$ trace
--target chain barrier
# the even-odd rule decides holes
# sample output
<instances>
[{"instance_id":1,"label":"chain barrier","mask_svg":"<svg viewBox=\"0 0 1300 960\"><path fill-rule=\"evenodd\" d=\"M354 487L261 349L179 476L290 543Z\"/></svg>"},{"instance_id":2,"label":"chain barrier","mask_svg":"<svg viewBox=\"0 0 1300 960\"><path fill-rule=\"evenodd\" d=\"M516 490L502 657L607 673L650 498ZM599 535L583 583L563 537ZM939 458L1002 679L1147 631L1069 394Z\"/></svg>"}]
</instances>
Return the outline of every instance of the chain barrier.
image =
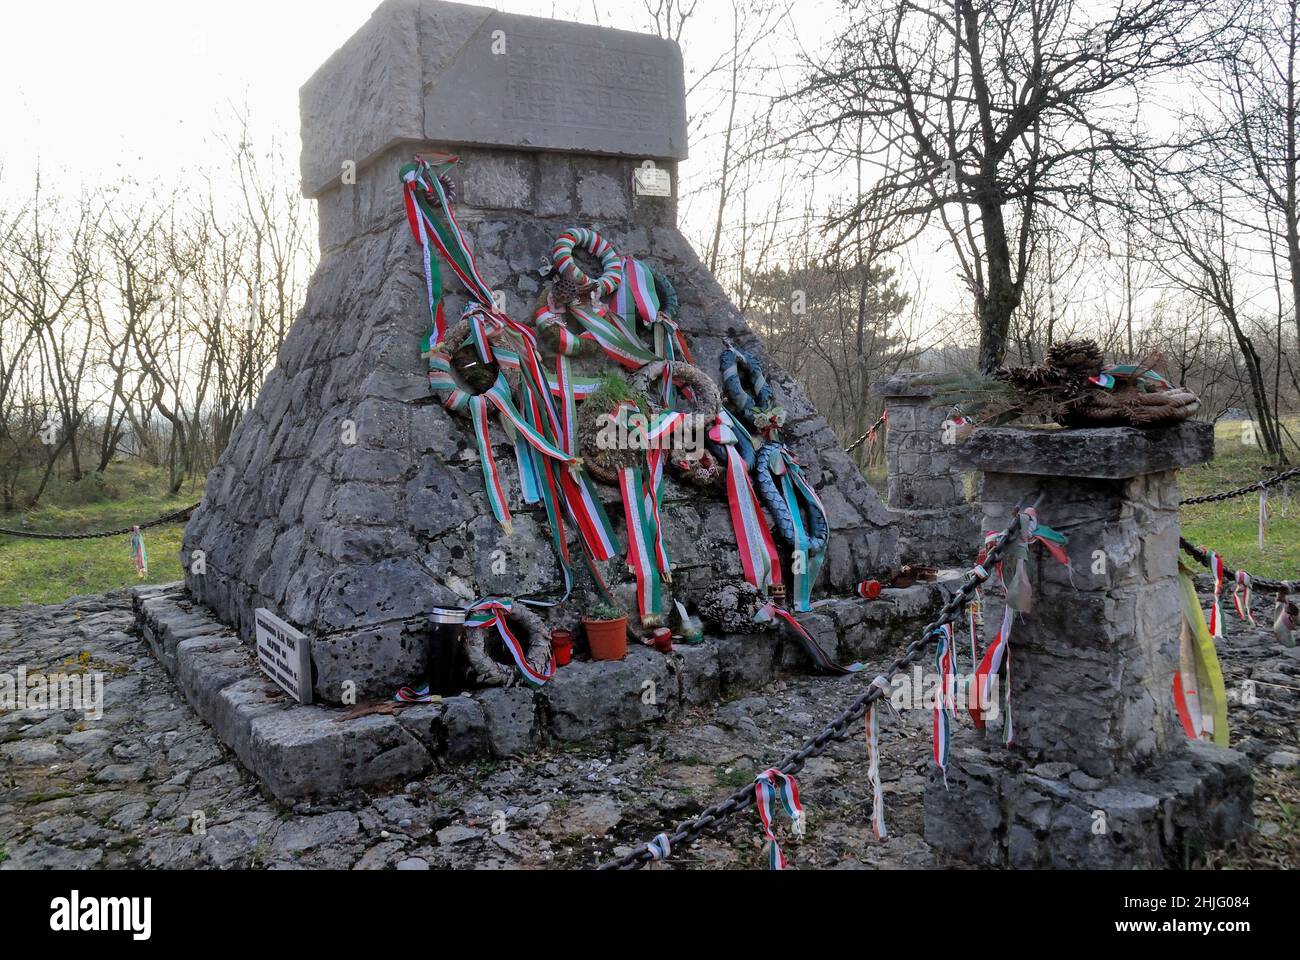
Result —
<instances>
[{"instance_id":1,"label":"chain barrier","mask_svg":"<svg viewBox=\"0 0 1300 960\"><path fill-rule=\"evenodd\" d=\"M1180 500L1180 506L1225 501L1270 488L1300 474L1300 466L1294 467L1255 483L1216 493ZM1261 578L1251 575L1252 586L1289 593L1300 591L1300 581L1280 581ZM1182 550L1203 566L1209 567L1209 552L1193 545L1184 538L1179 537ZM1224 565L1225 578L1235 580L1238 571L1229 569Z\"/></svg>"},{"instance_id":2,"label":"chain barrier","mask_svg":"<svg viewBox=\"0 0 1300 960\"><path fill-rule=\"evenodd\" d=\"M1006 546L1016 536L1023 514L1018 503L1007 528L989 549L984 561L969 572L958 590L943 606L937 619L921 632L872 684L868 690L857 698L833 721L818 734L807 739L801 748L784 758L776 768L787 775L797 773L808 759L822 755L832 740L845 740L849 726L863 716L870 704L884 696L891 680L899 671L914 664L933 640L936 630L953 621L969 600L972 592L989 578L988 570L998 562ZM726 799L706 809L695 817L678 824L667 840L671 849L677 849L680 844L693 842L703 832L754 804L754 787L752 783L738 789ZM645 843L631 853L600 865L599 870L635 870L661 858L656 851L660 844Z\"/></svg>"},{"instance_id":3,"label":"chain barrier","mask_svg":"<svg viewBox=\"0 0 1300 960\"><path fill-rule=\"evenodd\" d=\"M1180 506L1194 505L1203 503L1224 501L1262 490L1283 482L1292 477L1300 475L1300 467L1293 467L1274 476L1258 482L1218 493L1189 498L1180 501Z\"/></svg>"},{"instance_id":4,"label":"chain barrier","mask_svg":"<svg viewBox=\"0 0 1300 960\"><path fill-rule=\"evenodd\" d=\"M881 417L862 435L845 448L844 453L850 453L867 440L886 422L887 416L882 413Z\"/></svg>"},{"instance_id":5,"label":"chain barrier","mask_svg":"<svg viewBox=\"0 0 1300 960\"><path fill-rule=\"evenodd\" d=\"M1262 578L1251 575L1250 582L1252 587L1289 593L1300 591L1300 581L1280 581ZM1209 568L1209 552L1192 544L1184 538L1180 538L1180 546L1185 552L1203 566ZM1237 571L1229 568L1224 564L1224 575L1225 581L1232 581L1236 579Z\"/></svg>"},{"instance_id":6,"label":"chain barrier","mask_svg":"<svg viewBox=\"0 0 1300 960\"><path fill-rule=\"evenodd\" d=\"M84 533L45 533L16 529L0 528L0 534L19 538L64 541L83 540L121 536L133 533L137 527L142 530L188 518L200 504L196 503L174 512L144 523L113 530Z\"/></svg>"}]
</instances>

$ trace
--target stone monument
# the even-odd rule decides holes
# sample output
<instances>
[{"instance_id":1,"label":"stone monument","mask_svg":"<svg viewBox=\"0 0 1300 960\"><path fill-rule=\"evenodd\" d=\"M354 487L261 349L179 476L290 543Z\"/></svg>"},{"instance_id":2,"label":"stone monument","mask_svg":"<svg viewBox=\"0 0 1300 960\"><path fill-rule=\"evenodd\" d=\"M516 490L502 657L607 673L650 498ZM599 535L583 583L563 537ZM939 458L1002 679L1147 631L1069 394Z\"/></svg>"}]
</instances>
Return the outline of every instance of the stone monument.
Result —
<instances>
[{"instance_id":1,"label":"stone monument","mask_svg":"<svg viewBox=\"0 0 1300 960\"><path fill-rule=\"evenodd\" d=\"M204 500L185 530L182 555L189 593L251 642L255 608L268 608L310 637L314 699L337 704L346 683L362 699L382 697L422 676L431 607L463 605L481 596L545 594L561 583L542 512L521 503L510 449L496 433L515 530L507 536L490 514L471 430L431 395L419 344L430 323L419 249L408 230L398 169L423 150L456 153L457 212L484 277L502 294L506 313L526 321L540 288L538 263L558 233L570 226L595 227L623 253L646 258L670 276L681 298L680 323L699 366L716 378L725 338L762 359L789 417L783 432L826 505L832 535L816 594L849 595L857 582L892 564L898 555L890 516L794 381L770 361L736 309L676 227L678 163L687 156L682 61L676 44L665 39L430 0L387 0L301 89L303 193L318 204L321 257L304 304L255 403L208 479ZM664 516L678 596L690 600L718 578L741 575L725 499L672 484ZM634 172L648 161L669 175L670 196L634 191ZM465 297L449 270L444 272L448 318L457 316Z\"/></svg>"},{"instance_id":2,"label":"stone monument","mask_svg":"<svg viewBox=\"0 0 1300 960\"><path fill-rule=\"evenodd\" d=\"M1170 428L1056 429L978 428L955 452L958 466L983 471L984 529L1005 529L1016 503L1032 504L1038 497L1041 520L1069 537L1070 568L1046 559L1036 565L1033 612L1016 619L1011 637L1014 745L1004 748L1000 723L980 732L964 724L953 739L946 784L935 770L925 796L925 836L934 847L976 864L1020 868L1114 868L1182 866L1187 853L1216 846L1250 829L1252 788L1248 762L1233 750L1187 740L1177 720L1172 689L1180 637L1178 468L1212 459L1214 447L1212 424L1188 422ZM989 590L985 618L996 624L1002 611Z\"/></svg>"}]
</instances>

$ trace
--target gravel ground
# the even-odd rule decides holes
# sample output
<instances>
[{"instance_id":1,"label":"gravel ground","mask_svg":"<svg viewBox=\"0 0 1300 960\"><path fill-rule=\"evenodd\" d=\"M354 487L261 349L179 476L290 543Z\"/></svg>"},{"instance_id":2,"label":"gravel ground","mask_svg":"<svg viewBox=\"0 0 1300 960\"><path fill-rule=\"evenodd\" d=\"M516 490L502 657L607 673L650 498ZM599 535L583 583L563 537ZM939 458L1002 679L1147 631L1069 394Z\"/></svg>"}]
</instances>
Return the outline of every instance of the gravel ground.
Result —
<instances>
[{"instance_id":1,"label":"gravel ground","mask_svg":"<svg viewBox=\"0 0 1300 960\"><path fill-rule=\"evenodd\" d=\"M78 671L105 674L103 718L86 720L79 711L26 710L0 713L0 868L518 868L591 866L708 805L745 783L834 717L866 680L858 678L788 677L753 695L613 739L563 745L512 759L450 768L382 796L355 795L324 804L283 807L262 796L255 782L186 705L135 632L129 596L122 591L49 606L0 609L0 673ZM835 744L798 776L810 821L807 837L782 843L794 866L847 869L961 866L938 862L920 836L929 747L929 714L909 711L882 724L882 766L891 837L880 843L870 833L865 750L861 736ZM1209 866L1293 866L1300 861L1300 648L1285 648L1267 631L1230 618L1220 652L1230 692L1254 679L1256 702L1231 704L1232 742L1256 761L1256 835L1211 859ZM766 862L757 818L752 810L673 857L671 868L760 867ZM1270 622L1271 599L1259 601L1260 623Z\"/></svg>"}]
</instances>

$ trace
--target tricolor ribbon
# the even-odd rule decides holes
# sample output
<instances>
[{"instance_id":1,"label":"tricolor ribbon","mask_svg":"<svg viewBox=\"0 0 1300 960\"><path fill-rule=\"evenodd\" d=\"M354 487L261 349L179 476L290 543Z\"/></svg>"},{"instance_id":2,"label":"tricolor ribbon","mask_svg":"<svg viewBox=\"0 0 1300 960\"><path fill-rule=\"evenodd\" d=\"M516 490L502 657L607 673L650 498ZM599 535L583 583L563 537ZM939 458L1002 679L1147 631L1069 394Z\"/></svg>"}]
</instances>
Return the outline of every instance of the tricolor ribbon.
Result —
<instances>
[{"instance_id":1,"label":"tricolor ribbon","mask_svg":"<svg viewBox=\"0 0 1300 960\"><path fill-rule=\"evenodd\" d=\"M1209 629L1211 636L1217 639L1223 636L1222 614L1220 597L1225 575L1223 559L1215 552L1211 550L1208 555L1208 563L1214 582L1213 597L1209 620Z\"/></svg>"},{"instance_id":2,"label":"tricolor ribbon","mask_svg":"<svg viewBox=\"0 0 1300 960\"><path fill-rule=\"evenodd\" d=\"M772 603L768 603L761 606L755 614L753 619L757 623L773 623L779 620L785 622L791 629L803 648L819 668L829 673L844 674L856 673L864 669L864 664L858 662L845 666L833 660L791 613Z\"/></svg>"},{"instance_id":3,"label":"tricolor ribbon","mask_svg":"<svg viewBox=\"0 0 1300 960\"><path fill-rule=\"evenodd\" d=\"M935 763L941 768L946 788L947 784L946 773L950 749L950 721L955 718L955 649L953 632L950 624L944 624L935 630L937 638L935 662L939 683L933 711L932 736L933 755Z\"/></svg>"},{"instance_id":4,"label":"tricolor ribbon","mask_svg":"<svg viewBox=\"0 0 1300 960\"><path fill-rule=\"evenodd\" d=\"M1226 747L1229 742L1226 690L1212 635L1207 626L1188 570L1180 564L1178 577L1182 619L1180 638L1179 666L1173 677L1173 696L1177 713L1185 733L1190 739L1207 740Z\"/></svg>"},{"instance_id":5,"label":"tricolor ribbon","mask_svg":"<svg viewBox=\"0 0 1300 960\"><path fill-rule=\"evenodd\" d=\"M1236 573L1233 595L1233 602L1239 619L1247 620L1253 625L1257 625L1251 609L1252 581L1250 576L1245 570L1241 570Z\"/></svg>"},{"instance_id":6,"label":"tricolor ribbon","mask_svg":"<svg viewBox=\"0 0 1300 960\"><path fill-rule=\"evenodd\" d=\"M781 584L781 573L779 560L769 527L763 517L750 479L748 466L738 448L738 437L727 418L720 414L714 426L710 430L710 438L722 446L727 458L727 492L732 525L746 581L765 595L773 584Z\"/></svg>"},{"instance_id":7,"label":"tricolor ribbon","mask_svg":"<svg viewBox=\"0 0 1300 960\"><path fill-rule=\"evenodd\" d=\"M486 308L493 308L492 290L480 275L438 174L450 169L460 158L445 156L434 165L420 157L400 170L408 221L412 234L421 247L427 297L432 323L421 352L428 352L442 343L446 330L442 299L443 293L440 268L434 257L435 248L474 298Z\"/></svg>"},{"instance_id":8,"label":"tricolor ribbon","mask_svg":"<svg viewBox=\"0 0 1300 960\"><path fill-rule=\"evenodd\" d=\"M868 780L872 790L872 809L871 822L874 834L879 841L888 837L884 814L884 805L879 766L879 728L875 701L868 706L865 717L868 758Z\"/></svg>"},{"instance_id":9,"label":"tricolor ribbon","mask_svg":"<svg viewBox=\"0 0 1300 960\"><path fill-rule=\"evenodd\" d=\"M656 553L658 534L653 525L654 513L647 509L646 496L647 487L642 466L621 468L618 472L620 494L623 502L628 538L627 562L636 579L638 607L642 622L645 626L662 622L662 589Z\"/></svg>"},{"instance_id":10,"label":"tricolor ribbon","mask_svg":"<svg viewBox=\"0 0 1300 960\"><path fill-rule=\"evenodd\" d=\"M130 541L133 562L139 578L143 579L148 573L148 560L144 540L139 526L134 526Z\"/></svg>"},{"instance_id":11,"label":"tricolor ribbon","mask_svg":"<svg viewBox=\"0 0 1300 960\"><path fill-rule=\"evenodd\" d=\"M777 797L792 821L792 832L797 836L803 837L806 829L806 817L799 798L798 785L793 775L788 775L777 769L771 768L758 775L755 780L755 793L756 805L765 835L769 841L769 866L776 871L787 868L787 861L780 848L772 826Z\"/></svg>"},{"instance_id":12,"label":"tricolor ribbon","mask_svg":"<svg viewBox=\"0 0 1300 960\"><path fill-rule=\"evenodd\" d=\"M533 689L538 689L545 685L554 675L555 670L553 657L548 653L546 665L539 671L528 662L525 650L510 630L507 619L512 611L515 601L510 598L490 597L477 601L468 607L465 629L495 627L514 663L523 683Z\"/></svg>"}]
</instances>

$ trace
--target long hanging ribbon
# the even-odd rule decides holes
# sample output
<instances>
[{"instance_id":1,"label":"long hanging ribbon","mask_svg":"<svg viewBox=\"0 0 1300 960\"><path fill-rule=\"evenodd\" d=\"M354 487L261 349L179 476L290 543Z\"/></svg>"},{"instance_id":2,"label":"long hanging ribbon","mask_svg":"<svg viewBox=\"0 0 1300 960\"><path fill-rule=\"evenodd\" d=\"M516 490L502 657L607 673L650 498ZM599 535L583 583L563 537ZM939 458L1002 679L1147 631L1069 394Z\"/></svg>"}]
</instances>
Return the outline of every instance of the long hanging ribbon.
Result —
<instances>
[{"instance_id":1,"label":"long hanging ribbon","mask_svg":"<svg viewBox=\"0 0 1300 960\"><path fill-rule=\"evenodd\" d=\"M1212 636L1217 639L1223 637L1222 613L1220 599L1221 590L1224 580L1224 564L1222 559L1215 551L1210 551L1208 557L1209 568L1214 579L1213 599L1209 621L1209 629Z\"/></svg>"},{"instance_id":2,"label":"long hanging ribbon","mask_svg":"<svg viewBox=\"0 0 1300 960\"><path fill-rule=\"evenodd\" d=\"M1258 547L1260 551L1264 551L1267 530L1268 514L1269 514L1268 503L1268 491L1266 487L1261 486L1259 493L1258 518Z\"/></svg>"},{"instance_id":3,"label":"long hanging ribbon","mask_svg":"<svg viewBox=\"0 0 1300 960\"><path fill-rule=\"evenodd\" d=\"M807 480L801 464L785 446L781 445L778 464L767 461L778 474L782 492L793 527L796 561L792 565L794 610L801 612L811 611L811 591L824 562L829 530L825 508L812 485ZM802 510L805 505L808 510L814 533L810 534L803 518Z\"/></svg>"},{"instance_id":4,"label":"long hanging ribbon","mask_svg":"<svg viewBox=\"0 0 1300 960\"><path fill-rule=\"evenodd\" d=\"M446 157L435 165L419 158L401 169L409 226L421 246L432 325L421 349L430 356L430 382L436 389L442 376L451 382L444 389L454 388L448 356L444 365L435 362L446 332L439 267L432 256L435 248L476 302L465 309L481 359L492 351L501 365L520 371L524 417L510 400L509 386L502 377L487 397L508 422L521 472L521 485L527 503L540 497L546 506L555 551L563 572L567 598L573 582L563 525L566 513L580 530L584 553L598 586L607 594L608 590L591 560L608 559L615 555L612 528L583 471L574 476L567 470L557 477L556 460L571 463L576 458L556 444L563 432L562 425L572 414L572 400L579 394L577 383L556 383L542 369L535 332L496 311L491 288L481 276L436 169L449 169L459 158ZM504 494L489 483L489 496L499 520L506 515ZM488 346L493 336L507 331L517 342L517 350ZM444 399L451 409L468 409L468 396ZM594 383L584 387L584 394L594 389ZM553 397L561 402L558 412Z\"/></svg>"},{"instance_id":5,"label":"long hanging ribbon","mask_svg":"<svg viewBox=\"0 0 1300 960\"><path fill-rule=\"evenodd\" d=\"M143 537L139 526L134 526L130 542L133 561L138 577L142 579L148 575L148 559Z\"/></svg>"},{"instance_id":6,"label":"long hanging ribbon","mask_svg":"<svg viewBox=\"0 0 1300 960\"><path fill-rule=\"evenodd\" d=\"M510 629L507 620L516 602L510 598L489 597L478 601L467 608L467 616L464 624L466 629L495 626L514 663L523 683L533 689L540 689L554 676L555 670L553 658L549 653L544 667L539 671L528 662L525 651Z\"/></svg>"},{"instance_id":7,"label":"long hanging ribbon","mask_svg":"<svg viewBox=\"0 0 1300 960\"><path fill-rule=\"evenodd\" d=\"M844 674L857 673L866 667L863 663L856 662L847 666L839 664L831 658L791 613L772 603L768 603L761 606L754 616L755 623L772 623L778 620L784 621L793 631L801 646L821 669L829 673Z\"/></svg>"},{"instance_id":8,"label":"long hanging ribbon","mask_svg":"<svg viewBox=\"0 0 1300 960\"><path fill-rule=\"evenodd\" d=\"M623 500L628 538L627 562L636 579L639 611L643 625L656 624L662 621L662 591L655 551L656 534L651 528L651 519L645 508L643 471L641 467L631 467L618 470L620 492Z\"/></svg>"},{"instance_id":9,"label":"long hanging ribbon","mask_svg":"<svg viewBox=\"0 0 1300 960\"><path fill-rule=\"evenodd\" d=\"M432 350L442 343L446 330L442 299L443 294L440 269L433 255L435 248L473 297L482 305L490 309L493 305L492 291L480 275L438 174L458 162L460 158L448 156L435 165L417 157L415 162L403 166L400 172L408 221L413 236L420 245L432 326L422 346L422 353Z\"/></svg>"},{"instance_id":10,"label":"long hanging ribbon","mask_svg":"<svg viewBox=\"0 0 1300 960\"><path fill-rule=\"evenodd\" d=\"M772 585L781 583L780 564L771 533L762 516L749 475L748 467L737 446L737 436L730 425L720 415L710 433L712 439L724 448L727 458L727 491L732 524L746 581L765 595Z\"/></svg>"},{"instance_id":11,"label":"long hanging ribbon","mask_svg":"<svg viewBox=\"0 0 1300 960\"><path fill-rule=\"evenodd\" d=\"M1028 547L1036 541L1070 571L1070 559L1065 548L1068 541L1065 535L1040 522L1035 509L1027 508L1022 512L1020 527L1015 543L1007 549L998 567L1006 595L1006 604L1001 625L976 669L975 679L978 704L970 703L969 710L976 727L984 727L984 714L992 695L992 681L1005 664L1005 740L1008 745L1014 741L1014 726L1011 708L1012 695L1010 639L1015 615L1027 613L1032 609L1032 579L1033 559ZM986 535L986 548L999 538L1001 533L994 532ZM988 575L981 565L976 566L980 581Z\"/></svg>"},{"instance_id":12,"label":"long hanging ribbon","mask_svg":"<svg viewBox=\"0 0 1300 960\"><path fill-rule=\"evenodd\" d=\"M1229 742L1226 690L1212 635L1206 624L1189 571L1179 564L1180 599L1182 611L1179 666L1173 677L1173 694L1177 711L1185 733L1191 739L1212 740L1215 744L1226 747Z\"/></svg>"},{"instance_id":13,"label":"long hanging ribbon","mask_svg":"<svg viewBox=\"0 0 1300 960\"><path fill-rule=\"evenodd\" d=\"M1233 595L1234 606L1239 619L1247 620L1253 625L1257 625L1251 607L1252 583L1250 575L1245 570L1241 570L1236 573Z\"/></svg>"},{"instance_id":14,"label":"long hanging ribbon","mask_svg":"<svg viewBox=\"0 0 1300 960\"><path fill-rule=\"evenodd\" d=\"M777 797L792 821L792 832L797 836L803 836L806 829L806 817L799 798L798 785L793 775L788 775L777 769L771 768L758 775L755 780L755 791L756 805L765 835L769 841L769 865L772 870L785 870L788 864L781 850L773 830L773 818Z\"/></svg>"},{"instance_id":15,"label":"long hanging ribbon","mask_svg":"<svg viewBox=\"0 0 1300 960\"><path fill-rule=\"evenodd\" d=\"M944 624L936 630L937 639L935 663L939 683L933 713L933 754L935 762L940 768L947 788L946 768L948 764L950 745L950 722L955 716L955 700L954 637L950 624Z\"/></svg>"},{"instance_id":16,"label":"long hanging ribbon","mask_svg":"<svg viewBox=\"0 0 1300 960\"><path fill-rule=\"evenodd\" d=\"M471 398L470 407L473 427L488 498L493 514L505 533L509 536L513 531L511 516L502 485L499 471L492 453L488 424L488 399L486 395L478 395Z\"/></svg>"},{"instance_id":17,"label":"long hanging ribbon","mask_svg":"<svg viewBox=\"0 0 1300 960\"><path fill-rule=\"evenodd\" d=\"M884 804L879 767L879 729L875 701L872 701L866 713L866 735L869 764L867 774L872 790L872 812L871 821L874 834L879 841L888 837L884 814Z\"/></svg>"}]
</instances>

